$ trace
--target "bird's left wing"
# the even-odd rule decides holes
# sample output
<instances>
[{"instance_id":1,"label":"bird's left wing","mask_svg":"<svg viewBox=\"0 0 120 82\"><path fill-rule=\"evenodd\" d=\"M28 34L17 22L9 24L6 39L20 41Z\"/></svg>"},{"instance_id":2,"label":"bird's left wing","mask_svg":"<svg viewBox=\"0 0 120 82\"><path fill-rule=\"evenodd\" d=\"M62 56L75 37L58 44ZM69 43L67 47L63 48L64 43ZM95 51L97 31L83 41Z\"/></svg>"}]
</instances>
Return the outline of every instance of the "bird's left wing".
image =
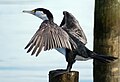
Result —
<instances>
[{"instance_id":1,"label":"bird's left wing","mask_svg":"<svg viewBox=\"0 0 120 82\"><path fill-rule=\"evenodd\" d=\"M42 23L40 27L31 39L25 48L25 49L28 48L29 48L27 52L33 51L32 52L31 56L32 55L36 53L36 56L38 56L38 55L41 51L43 47L44 49L45 50L49 50L55 48L67 48L72 50L72 46L76 45L75 44L71 46L71 43L74 43L73 40L71 40L69 36L63 29L59 27L55 24L53 26L49 24L43 23Z\"/></svg>"}]
</instances>

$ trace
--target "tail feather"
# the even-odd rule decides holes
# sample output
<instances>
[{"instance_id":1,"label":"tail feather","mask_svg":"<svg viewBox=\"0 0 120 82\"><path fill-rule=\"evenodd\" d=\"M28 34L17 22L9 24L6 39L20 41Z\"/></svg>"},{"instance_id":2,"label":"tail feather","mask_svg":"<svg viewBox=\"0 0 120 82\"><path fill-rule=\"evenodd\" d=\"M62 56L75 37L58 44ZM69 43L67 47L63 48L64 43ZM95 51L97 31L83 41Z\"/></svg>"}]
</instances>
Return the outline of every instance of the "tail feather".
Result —
<instances>
[{"instance_id":1,"label":"tail feather","mask_svg":"<svg viewBox=\"0 0 120 82\"><path fill-rule=\"evenodd\" d=\"M106 62L111 63L109 62L113 61L117 59L116 57L104 55L98 54L94 52L93 51L90 55L91 58L98 60L102 62Z\"/></svg>"},{"instance_id":2,"label":"tail feather","mask_svg":"<svg viewBox=\"0 0 120 82\"><path fill-rule=\"evenodd\" d=\"M116 57L103 55L99 55L99 56L108 60L113 61L117 59Z\"/></svg>"}]
</instances>

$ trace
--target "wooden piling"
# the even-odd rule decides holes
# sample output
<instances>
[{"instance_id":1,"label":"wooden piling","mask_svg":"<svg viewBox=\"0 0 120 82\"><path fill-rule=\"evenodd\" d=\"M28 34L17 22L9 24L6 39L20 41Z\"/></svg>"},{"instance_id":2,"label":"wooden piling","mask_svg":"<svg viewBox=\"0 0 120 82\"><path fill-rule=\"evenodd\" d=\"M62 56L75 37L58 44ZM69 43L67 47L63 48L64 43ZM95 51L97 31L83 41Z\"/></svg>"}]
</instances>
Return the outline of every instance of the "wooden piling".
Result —
<instances>
[{"instance_id":1,"label":"wooden piling","mask_svg":"<svg viewBox=\"0 0 120 82\"><path fill-rule=\"evenodd\" d=\"M94 75L93 73L94 77L94 82L120 82L120 0L95 0L95 17L94 34L94 51L97 52L102 53L100 54L110 55L118 58L117 60L110 63L102 63L98 61L94 60L93 66L94 70L93 68Z\"/></svg>"},{"instance_id":2,"label":"wooden piling","mask_svg":"<svg viewBox=\"0 0 120 82\"><path fill-rule=\"evenodd\" d=\"M79 72L77 71L72 71L61 74L59 74L65 71L63 70L53 70L49 72L49 82L79 82Z\"/></svg>"}]
</instances>

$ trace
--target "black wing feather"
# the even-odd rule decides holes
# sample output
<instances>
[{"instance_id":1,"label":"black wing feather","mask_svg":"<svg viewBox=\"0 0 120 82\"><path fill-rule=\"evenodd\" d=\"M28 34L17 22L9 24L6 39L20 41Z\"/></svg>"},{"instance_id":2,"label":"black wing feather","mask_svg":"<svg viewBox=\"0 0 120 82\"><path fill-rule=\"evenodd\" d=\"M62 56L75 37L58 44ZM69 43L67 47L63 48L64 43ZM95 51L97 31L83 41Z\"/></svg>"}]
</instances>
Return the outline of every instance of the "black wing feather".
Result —
<instances>
[{"instance_id":1,"label":"black wing feather","mask_svg":"<svg viewBox=\"0 0 120 82\"><path fill-rule=\"evenodd\" d=\"M83 31L79 23L74 16L70 13L66 11L63 12L64 15L63 19L60 25L68 34L74 36L75 37L84 44L88 43L87 42L87 39L84 32Z\"/></svg>"}]
</instances>

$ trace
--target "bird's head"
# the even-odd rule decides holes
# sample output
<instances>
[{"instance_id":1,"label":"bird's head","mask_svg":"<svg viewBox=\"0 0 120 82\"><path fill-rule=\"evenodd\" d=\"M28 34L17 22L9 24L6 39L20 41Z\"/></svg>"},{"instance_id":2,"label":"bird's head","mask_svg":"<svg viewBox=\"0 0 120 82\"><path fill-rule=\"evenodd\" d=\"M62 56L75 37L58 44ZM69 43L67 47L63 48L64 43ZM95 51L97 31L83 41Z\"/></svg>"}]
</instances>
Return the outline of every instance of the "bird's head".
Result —
<instances>
[{"instance_id":1,"label":"bird's head","mask_svg":"<svg viewBox=\"0 0 120 82\"><path fill-rule=\"evenodd\" d=\"M42 19L43 20L52 20L53 22L53 17L52 13L48 10L43 8L36 8L38 9L30 10L31 11L25 10L22 12L27 13L28 13L36 16Z\"/></svg>"}]
</instances>

